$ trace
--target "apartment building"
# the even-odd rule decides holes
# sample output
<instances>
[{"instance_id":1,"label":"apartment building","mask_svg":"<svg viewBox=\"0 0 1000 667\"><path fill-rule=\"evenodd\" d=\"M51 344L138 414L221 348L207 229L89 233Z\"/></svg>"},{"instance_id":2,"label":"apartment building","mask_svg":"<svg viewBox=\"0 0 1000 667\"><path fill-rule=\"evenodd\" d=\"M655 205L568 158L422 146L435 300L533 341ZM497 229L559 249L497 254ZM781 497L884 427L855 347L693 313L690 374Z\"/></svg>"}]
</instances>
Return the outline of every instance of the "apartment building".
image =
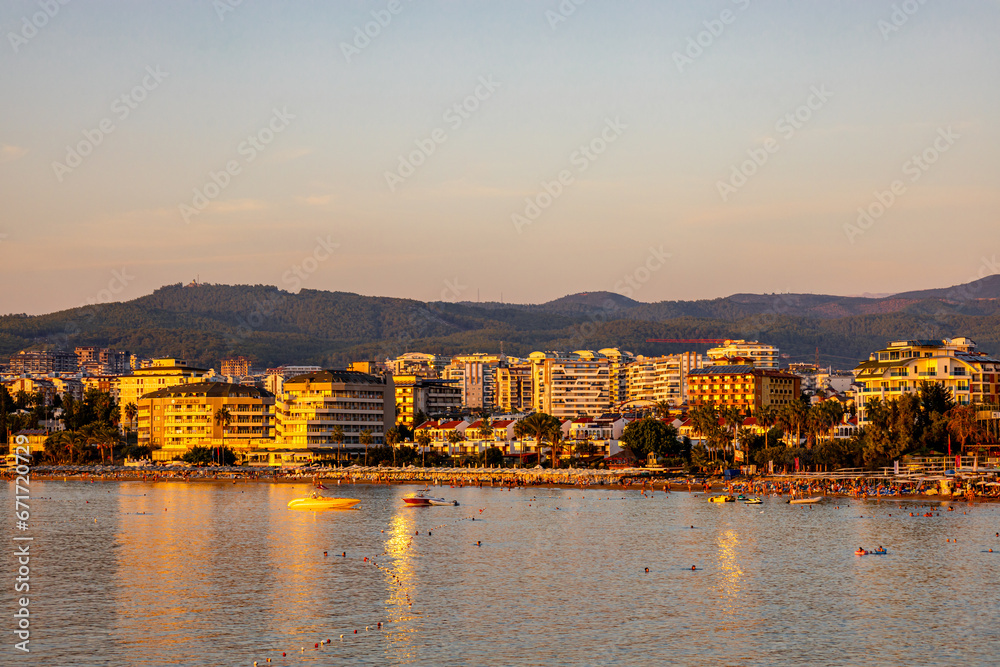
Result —
<instances>
[{"instance_id":1,"label":"apartment building","mask_svg":"<svg viewBox=\"0 0 1000 667\"><path fill-rule=\"evenodd\" d=\"M450 359L441 357L431 354L411 352L398 356L395 360L386 360L386 365L391 371L393 375L410 375L430 379L441 378L441 372Z\"/></svg>"},{"instance_id":2,"label":"apartment building","mask_svg":"<svg viewBox=\"0 0 1000 667\"><path fill-rule=\"evenodd\" d=\"M339 425L344 432L343 447L360 447L362 431L370 431L374 445L384 444L384 434L396 422L394 385L391 378L350 371L321 370L285 379L283 391L276 401L276 445L296 449L332 449L338 446L333 429Z\"/></svg>"},{"instance_id":3,"label":"apartment building","mask_svg":"<svg viewBox=\"0 0 1000 667\"><path fill-rule=\"evenodd\" d=\"M779 349L773 345L763 344L756 341L740 340L726 340L723 345L709 349L706 354L711 364L718 365L743 365L747 364L762 368L778 369L779 365Z\"/></svg>"},{"instance_id":4,"label":"apartment building","mask_svg":"<svg viewBox=\"0 0 1000 667\"><path fill-rule=\"evenodd\" d=\"M759 408L765 406L783 406L799 399L801 392L801 379L797 375L750 365L720 365L693 369L688 374L688 403L692 406L710 402L722 407L733 406L741 410L753 413Z\"/></svg>"},{"instance_id":5,"label":"apartment building","mask_svg":"<svg viewBox=\"0 0 1000 667\"><path fill-rule=\"evenodd\" d=\"M634 405L652 405L662 401L668 402L676 408L688 400L687 377L690 372L703 366L703 359L701 354L694 352L652 357L639 357L626 367L626 399L622 402Z\"/></svg>"},{"instance_id":6,"label":"apartment building","mask_svg":"<svg viewBox=\"0 0 1000 667\"><path fill-rule=\"evenodd\" d=\"M130 352L94 346L77 346L74 351L77 358L79 370L90 375L121 375L130 371Z\"/></svg>"},{"instance_id":7,"label":"apartment building","mask_svg":"<svg viewBox=\"0 0 1000 667\"><path fill-rule=\"evenodd\" d=\"M628 374L627 370L629 366L637 358L632 353L615 348L605 348L597 351L609 360L609 392L612 405L619 406L627 401Z\"/></svg>"},{"instance_id":8,"label":"apartment building","mask_svg":"<svg viewBox=\"0 0 1000 667\"><path fill-rule=\"evenodd\" d=\"M456 411L462 406L462 396L461 389L453 384L450 380L420 377L416 375L397 375L392 377L395 387L395 402L398 422L413 426L417 413L421 412L429 416L437 416Z\"/></svg>"},{"instance_id":9,"label":"apartment building","mask_svg":"<svg viewBox=\"0 0 1000 667\"><path fill-rule=\"evenodd\" d=\"M547 413L561 420L578 416L600 416L611 408L610 389L610 361L602 353L583 350L570 353L546 352L533 352L528 358L532 368L532 407L537 411Z\"/></svg>"},{"instance_id":10,"label":"apartment building","mask_svg":"<svg viewBox=\"0 0 1000 667\"><path fill-rule=\"evenodd\" d=\"M9 357L7 373L11 375L44 375L52 373L76 373L78 369L78 363L76 354L63 351L27 351L23 350Z\"/></svg>"},{"instance_id":11,"label":"apartment building","mask_svg":"<svg viewBox=\"0 0 1000 667\"><path fill-rule=\"evenodd\" d=\"M189 366L185 360L174 358L160 358L152 360L152 365L147 367L133 369L132 374L119 377L117 382L119 402L122 407L132 403L138 404L140 398L145 394L176 385L207 381L215 376L214 371L206 369Z\"/></svg>"},{"instance_id":12,"label":"apartment building","mask_svg":"<svg viewBox=\"0 0 1000 667\"><path fill-rule=\"evenodd\" d=\"M442 378L450 381L461 390L461 405L470 408L492 409L494 405L495 373L504 358L500 355L484 354L456 355L449 364L442 370Z\"/></svg>"},{"instance_id":13,"label":"apartment building","mask_svg":"<svg viewBox=\"0 0 1000 667\"><path fill-rule=\"evenodd\" d=\"M256 441L273 437L275 396L269 392L257 388L221 382L204 381L178 384L144 394L138 400L137 429L139 445L153 447L153 460L174 461L195 446L226 446L241 455L249 451ZM230 412L230 425L226 427L215 420L216 411L224 407Z\"/></svg>"},{"instance_id":14,"label":"apartment building","mask_svg":"<svg viewBox=\"0 0 1000 667\"><path fill-rule=\"evenodd\" d=\"M246 357L242 355L238 356L222 359L220 364L221 370L221 375L226 376L246 377L252 374L252 361Z\"/></svg>"},{"instance_id":15,"label":"apartment building","mask_svg":"<svg viewBox=\"0 0 1000 667\"><path fill-rule=\"evenodd\" d=\"M494 373L494 408L507 413L518 413L532 409L533 397L532 368L531 363L518 360L512 361L508 359L505 363L499 366Z\"/></svg>"},{"instance_id":16,"label":"apartment building","mask_svg":"<svg viewBox=\"0 0 1000 667\"><path fill-rule=\"evenodd\" d=\"M952 339L934 340L903 340L890 342L886 348L871 353L869 360L861 363L854 369L855 381L859 388L855 397L860 422L862 426L868 421L865 406L873 398L892 400L905 394L917 392L922 382L941 384L950 392L958 404L983 403L997 403L1000 399L1000 359L977 350L975 342L965 336Z\"/></svg>"}]
</instances>

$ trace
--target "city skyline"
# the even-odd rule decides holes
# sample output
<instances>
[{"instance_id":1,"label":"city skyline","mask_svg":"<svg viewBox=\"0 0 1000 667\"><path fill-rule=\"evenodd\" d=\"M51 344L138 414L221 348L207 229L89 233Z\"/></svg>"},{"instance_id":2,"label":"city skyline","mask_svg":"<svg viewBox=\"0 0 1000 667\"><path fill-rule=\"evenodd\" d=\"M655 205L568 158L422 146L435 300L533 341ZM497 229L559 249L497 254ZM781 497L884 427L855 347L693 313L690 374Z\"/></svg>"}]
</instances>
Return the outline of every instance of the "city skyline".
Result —
<instances>
[{"instance_id":1,"label":"city skyline","mask_svg":"<svg viewBox=\"0 0 1000 667\"><path fill-rule=\"evenodd\" d=\"M891 293L961 284L994 272L998 166L990 159L999 137L991 125L1000 60L989 39L1000 25L1000 3L781 4L744 0L686 4L637 3L623 8L572 2L481 4L379 2L284 7L222 1L157 4L13 2L0 9L0 70L13 94L0 101L0 195L5 203L0 235L3 279L19 288L5 294L0 311L38 314L71 308L108 294L126 301L173 283L265 284L417 299L538 303L584 291L612 291L641 267L657 266L628 297L645 302L723 297L740 292Z\"/></svg>"}]
</instances>

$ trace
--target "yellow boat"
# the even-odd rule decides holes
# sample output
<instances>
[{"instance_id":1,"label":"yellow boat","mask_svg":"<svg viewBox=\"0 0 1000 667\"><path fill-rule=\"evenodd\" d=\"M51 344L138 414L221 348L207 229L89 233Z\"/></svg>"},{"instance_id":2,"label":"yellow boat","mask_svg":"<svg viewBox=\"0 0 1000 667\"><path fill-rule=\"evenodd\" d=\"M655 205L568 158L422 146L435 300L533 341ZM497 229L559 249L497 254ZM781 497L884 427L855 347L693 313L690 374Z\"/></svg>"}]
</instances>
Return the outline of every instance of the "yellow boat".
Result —
<instances>
[{"instance_id":1,"label":"yellow boat","mask_svg":"<svg viewBox=\"0 0 1000 667\"><path fill-rule=\"evenodd\" d=\"M328 509L349 509L361 502L360 499L344 498L333 498L314 495L310 497L294 499L287 504L289 509L315 510Z\"/></svg>"},{"instance_id":2,"label":"yellow boat","mask_svg":"<svg viewBox=\"0 0 1000 667\"><path fill-rule=\"evenodd\" d=\"M720 503L735 502L735 497L730 495L720 495L716 496L709 497L709 502Z\"/></svg>"}]
</instances>

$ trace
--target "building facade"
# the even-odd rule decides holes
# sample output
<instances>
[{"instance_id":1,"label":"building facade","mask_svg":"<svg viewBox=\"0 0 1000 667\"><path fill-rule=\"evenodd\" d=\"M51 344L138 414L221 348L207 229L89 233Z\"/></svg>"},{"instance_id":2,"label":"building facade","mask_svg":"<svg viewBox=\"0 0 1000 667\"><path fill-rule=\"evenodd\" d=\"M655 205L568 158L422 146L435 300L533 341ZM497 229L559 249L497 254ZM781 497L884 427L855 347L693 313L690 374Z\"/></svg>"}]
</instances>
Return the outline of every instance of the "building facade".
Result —
<instances>
[{"instance_id":1,"label":"building facade","mask_svg":"<svg viewBox=\"0 0 1000 667\"><path fill-rule=\"evenodd\" d=\"M462 401L461 389L448 380L428 378L414 375L398 375L392 377L395 388L395 404L398 422L414 426L417 413L421 412L429 416L437 416L455 412L461 407Z\"/></svg>"},{"instance_id":2,"label":"building facade","mask_svg":"<svg viewBox=\"0 0 1000 667\"><path fill-rule=\"evenodd\" d=\"M518 361L512 362L508 361L496 368L494 375L494 408L509 413L519 413L531 409L533 397L532 368L531 363Z\"/></svg>"},{"instance_id":3,"label":"building facade","mask_svg":"<svg viewBox=\"0 0 1000 667\"><path fill-rule=\"evenodd\" d=\"M688 401L691 406L707 403L713 403L720 407L733 407L753 413L762 406L783 406L799 399L801 392L801 378L793 374L747 365L708 366L690 371L688 375Z\"/></svg>"},{"instance_id":4,"label":"building facade","mask_svg":"<svg viewBox=\"0 0 1000 667\"><path fill-rule=\"evenodd\" d=\"M131 375L124 375L118 378L118 398L122 408L132 402L138 405L140 397L150 392L176 385L206 381L214 376L214 372L206 369L189 366L185 360L173 358L161 358L153 360L152 365L148 367L134 369Z\"/></svg>"},{"instance_id":5,"label":"building facade","mask_svg":"<svg viewBox=\"0 0 1000 667\"><path fill-rule=\"evenodd\" d=\"M240 356L232 357L221 360L221 375L228 376L244 377L252 375L252 363L250 359L241 355Z\"/></svg>"},{"instance_id":6,"label":"building facade","mask_svg":"<svg viewBox=\"0 0 1000 667\"><path fill-rule=\"evenodd\" d=\"M1000 359L976 350L976 343L967 337L939 340L904 340L890 342L888 346L871 354L869 360L861 363L854 370L857 392L855 399L861 426L868 422L866 404L876 397L884 401L895 399L905 394L918 392L922 381L941 385L951 393L956 403L963 405L973 403L997 403L1000 399Z\"/></svg>"},{"instance_id":7,"label":"building facade","mask_svg":"<svg viewBox=\"0 0 1000 667\"><path fill-rule=\"evenodd\" d=\"M611 406L610 393L610 362L602 353L590 351L579 351L571 353L535 352L528 356L532 367L532 409L546 413L560 419L565 419L580 416L599 416L609 411Z\"/></svg>"},{"instance_id":8,"label":"building facade","mask_svg":"<svg viewBox=\"0 0 1000 667\"><path fill-rule=\"evenodd\" d=\"M370 432L373 445L383 444L385 432L394 425L396 420L394 387L391 378L350 371L323 370L285 379L283 391L276 403L276 445L294 449L318 449L335 450L339 444L335 438L334 428L340 426L343 431L343 446L357 448L361 443L361 436L364 431Z\"/></svg>"},{"instance_id":9,"label":"building facade","mask_svg":"<svg viewBox=\"0 0 1000 667\"><path fill-rule=\"evenodd\" d=\"M703 367L702 355L693 351L684 353L654 357L641 357L628 365L626 375L627 390L625 403L633 405L651 405L661 401L669 402L673 407L678 407L687 401L687 376L692 370Z\"/></svg>"},{"instance_id":10,"label":"building facade","mask_svg":"<svg viewBox=\"0 0 1000 667\"><path fill-rule=\"evenodd\" d=\"M709 349L706 354L710 363L717 365L751 365L762 368L778 369L779 365L779 349L772 345L763 344L755 341L740 340L726 340L723 345Z\"/></svg>"},{"instance_id":11,"label":"building facade","mask_svg":"<svg viewBox=\"0 0 1000 667\"><path fill-rule=\"evenodd\" d=\"M241 455L250 450L253 441L273 437L273 424L275 396L258 388L220 382L193 382L174 385L146 393L138 399L137 429L139 445L153 448L153 460L174 461L195 446L226 446ZM228 427L216 422L215 413L223 407L229 411L230 423Z\"/></svg>"},{"instance_id":12,"label":"building facade","mask_svg":"<svg viewBox=\"0 0 1000 667\"><path fill-rule=\"evenodd\" d=\"M501 355L479 354L453 356L452 362L443 369L442 377L454 383L461 391L461 406L469 408L493 409L494 405L495 376L502 359Z\"/></svg>"},{"instance_id":13,"label":"building facade","mask_svg":"<svg viewBox=\"0 0 1000 667\"><path fill-rule=\"evenodd\" d=\"M7 372L13 375L43 375L53 373L76 373L78 369L77 355L71 352L59 351L22 351L10 357Z\"/></svg>"}]
</instances>

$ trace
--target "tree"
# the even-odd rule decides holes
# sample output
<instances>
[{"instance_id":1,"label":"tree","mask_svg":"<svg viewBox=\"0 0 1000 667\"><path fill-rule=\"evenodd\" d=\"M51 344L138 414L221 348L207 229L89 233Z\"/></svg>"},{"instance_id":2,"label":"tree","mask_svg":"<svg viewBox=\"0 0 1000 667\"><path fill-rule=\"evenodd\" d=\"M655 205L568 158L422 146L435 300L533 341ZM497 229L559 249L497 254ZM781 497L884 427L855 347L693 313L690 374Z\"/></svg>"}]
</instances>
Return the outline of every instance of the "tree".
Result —
<instances>
[{"instance_id":1,"label":"tree","mask_svg":"<svg viewBox=\"0 0 1000 667\"><path fill-rule=\"evenodd\" d=\"M113 451L114 445L118 443L119 439L118 433L116 429L105 424L95 423L84 427L79 433L86 441L87 446L93 447L100 452L102 464L104 462L105 456L105 450L109 450L112 454L112 464L113 462Z\"/></svg>"},{"instance_id":2,"label":"tree","mask_svg":"<svg viewBox=\"0 0 1000 667\"><path fill-rule=\"evenodd\" d=\"M654 405L654 411L657 417L666 419L670 414L671 405L669 401L663 400L659 400Z\"/></svg>"},{"instance_id":3,"label":"tree","mask_svg":"<svg viewBox=\"0 0 1000 667\"><path fill-rule=\"evenodd\" d=\"M485 461L485 450L491 445L494 434L494 429L491 417L483 417L481 420L478 430L478 434L483 441L484 451L484 463Z\"/></svg>"},{"instance_id":4,"label":"tree","mask_svg":"<svg viewBox=\"0 0 1000 667\"><path fill-rule=\"evenodd\" d=\"M396 446L402 441L402 437L398 428L396 427L392 427L385 432L385 443L389 445L392 449L393 459L393 466L396 467Z\"/></svg>"},{"instance_id":5,"label":"tree","mask_svg":"<svg viewBox=\"0 0 1000 667\"><path fill-rule=\"evenodd\" d=\"M957 405L946 412L948 430L959 440L963 451L967 442L971 438L981 436L981 428L977 420L977 408L973 405Z\"/></svg>"},{"instance_id":6,"label":"tree","mask_svg":"<svg viewBox=\"0 0 1000 667\"><path fill-rule=\"evenodd\" d=\"M497 446L489 446L485 452L485 462L487 466L502 466L503 462L503 453Z\"/></svg>"},{"instance_id":7,"label":"tree","mask_svg":"<svg viewBox=\"0 0 1000 667\"><path fill-rule=\"evenodd\" d=\"M225 442L226 432L231 422L232 417L228 407L222 406L215 411L214 416L215 425L222 427L222 450L225 450ZM220 453L220 463L222 456L220 451Z\"/></svg>"},{"instance_id":8,"label":"tree","mask_svg":"<svg viewBox=\"0 0 1000 667\"><path fill-rule=\"evenodd\" d=\"M558 419L553 418L548 430L546 434L550 443L550 449L551 465L554 469L559 467L559 458L563 437L562 424Z\"/></svg>"},{"instance_id":9,"label":"tree","mask_svg":"<svg viewBox=\"0 0 1000 667\"><path fill-rule=\"evenodd\" d=\"M678 456L681 452L682 446L678 438L678 432L674 427L654 418L647 418L630 423L622 433L621 439L632 453L638 458L644 458L651 453L657 456L666 458Z\"/></svg>"},{"instance_id":10,"label":"tree","mask_svg":"<svg viewBox=\"0 0 1000 667\"><path fill-rule=\"evenodd\" d=\"M338 452L337 456L339 468L341 466L342 454L342 446L344 438L344 427L338 424L333 427L331 434L332 438L338 445Z\"/></svg>"},{"instance_id":11,"label":"tree","mask_svg":"<svg viewBox=\"0 0 1000 667\"><path fill-rule=\"evenodd\" d=\"M757 409L756 414L756 419L758 424L764 431L764 436L765 440L764 444L765 450L768 446L768 442L767 439L770 428L775 425L776 416L776 412L774 407L770 405L766 405Z\"/></svg>"},{"instance_id":12,"label":"tree","mask_svg":"<svg viewBox=\"0 0 1000 667\"><path fill-rule=\"evenodd\" d=\"M133 423L137 416L138 412L138 407L134 402L130 402L125 405L123 411L128 423L127 432L131 431Z\"/></svg>"},{"instance_id":13,"label":"tree","mask_svg":"<svg viewBox=\"0 0 1000 667\"><path fill-rule=\"evenodd\" d=\"M416 434L415 439L423 454L423 463L422 465L426 463L426 451L432 441L430 436L426 430L421 430Z\"/></svg>"},{"instance_id":14,"label":"tree","mask_svg":"<svg viewBox=\"0 0 1000 667\"><path fill-rule=\"evenodd\" d=\"M536 412L516 424L515 430L520 432L520 437L533 437L538 448L540 461L542 443L551 432L554 423L561 428L561 423L554 417L545 413ZM521 455L521 461L523 466L524 449L522 442Z\"/></svg>"},{"instance_id":15,"label":"tree","mask_svg":"<svg viewBox=\"0 0 1000 667\"><path fill-rule=\"evenodd\" d=\"M464 441L465 439L464 435L456 429L452 429L448 434L447 438L449 443L453 446ZM449 456L451 454L450 447L449 449Z\"/></svg>"},{"instance_id":16,"label":"tree","mask_svg":"<svg viewBox=\"0 0 1000 667\"><path fill-rule=\"evenodd\" d=\"M368 464L368 449L373 440L371 430L367 429L361 431L359 438L360 442L365 448L365 466L369 465Z\"/></svg>"}]
</instances>

